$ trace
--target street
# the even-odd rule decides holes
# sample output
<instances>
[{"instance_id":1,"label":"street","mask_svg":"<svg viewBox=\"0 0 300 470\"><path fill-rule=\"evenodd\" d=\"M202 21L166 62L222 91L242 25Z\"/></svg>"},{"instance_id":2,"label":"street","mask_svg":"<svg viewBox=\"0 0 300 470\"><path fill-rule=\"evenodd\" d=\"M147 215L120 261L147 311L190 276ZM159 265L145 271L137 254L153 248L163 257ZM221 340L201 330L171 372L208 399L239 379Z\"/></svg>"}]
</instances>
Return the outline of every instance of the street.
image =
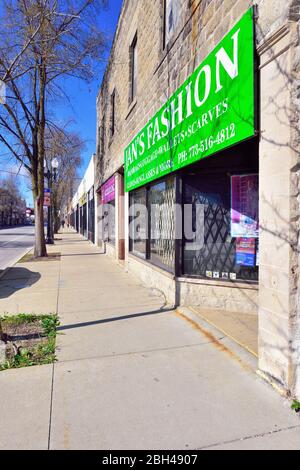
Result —
<instances>
[{"instance_id":1,"label":"street","mask_svg":"<svg viewBox=\"0 0 300 470\"><path fill-rule=\"evenodd\" d=\"M6 268L11 266L21 258L24 253L30 248L34 245L34 226L20 226L16 227L0 230L0 270L4 270Z\"/></svg>"}]
</instances>

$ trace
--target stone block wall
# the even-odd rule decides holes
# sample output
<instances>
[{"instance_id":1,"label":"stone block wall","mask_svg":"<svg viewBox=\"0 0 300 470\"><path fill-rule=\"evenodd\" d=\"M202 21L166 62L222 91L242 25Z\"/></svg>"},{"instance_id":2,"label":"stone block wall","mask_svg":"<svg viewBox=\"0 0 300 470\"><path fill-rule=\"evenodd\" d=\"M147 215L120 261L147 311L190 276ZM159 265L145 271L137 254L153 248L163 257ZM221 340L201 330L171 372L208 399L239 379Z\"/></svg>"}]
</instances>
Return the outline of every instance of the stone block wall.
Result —
<instances>
[{"instance_id":1,"label":"stone block wall","mask_svg":"<svg viewBox=\"0 0 300 470\"><path fill-rule=\"evenodd\" d=\"M243 313L257 315L258 307L258 288L254 285L246 285L242 283L228 284L228 282L219 282L200 280L179 278L177 282L177 295L180 305L185 306L198 306L205 309L223 310L237 312L242 315Z\"/></svg>"},{"instance_id":2,"label":"stone block wall","mask_svg":"<svg viewBox=\"0 0 300 470\"><path fill-rule=\"evenodd\" d=\"M265 14L265 21L260 24L260 31L266 31L261 37L258 49L260 60L260 109L261 131L259 154L260 170L260 250L261 254L259 292L259 367L278 382L291 396L300 396L299 372L300 368L299 305L299 220L300 213L299 200L299 76L299 18L295 17L300 2L284 2L282 14L285 21L275 20L274 15L278 13L278 9L271 10L261 9ZM272 31L272 24L278 27Z\"/></svg>"}]
</instances>

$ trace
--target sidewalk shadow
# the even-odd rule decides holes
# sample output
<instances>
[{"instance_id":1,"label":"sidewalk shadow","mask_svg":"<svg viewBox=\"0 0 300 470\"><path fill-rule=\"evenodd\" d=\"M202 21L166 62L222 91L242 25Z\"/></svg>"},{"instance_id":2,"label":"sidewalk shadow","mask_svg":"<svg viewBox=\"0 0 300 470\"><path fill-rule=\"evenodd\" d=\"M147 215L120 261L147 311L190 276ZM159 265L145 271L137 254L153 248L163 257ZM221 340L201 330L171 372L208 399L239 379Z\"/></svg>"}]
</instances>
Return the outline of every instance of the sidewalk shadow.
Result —
<instances>
[{"instance_id":1,"label":"sidewalk shadow","mask_svg":"<svg viewBox=\"0 0 300 470\"><path fill-rule=\"evenodd\" d=\"M16 267L11 267L0 279L0 299L6 298L12 295L19 290L27 288L38 282L42 275L38 272L33 272L26 268ZM0 271L0 274L4 271Z\"/></svg>"},{"instance_id":2,"label":"sidewalk shadow","mask_svg":"<svg viewBox=\"0 0 300 470\"><path fill-rule=\"evenodd\" d=\"M97 325L131 319L141 317L149 316L159 314L172 312L175 309L172 307L163 307L150 311L143 312L108 318L79 323L60 326L57 329L57 331L62 331L76 328L80 328L85 327Z\"/></svg>"}]
</instances>

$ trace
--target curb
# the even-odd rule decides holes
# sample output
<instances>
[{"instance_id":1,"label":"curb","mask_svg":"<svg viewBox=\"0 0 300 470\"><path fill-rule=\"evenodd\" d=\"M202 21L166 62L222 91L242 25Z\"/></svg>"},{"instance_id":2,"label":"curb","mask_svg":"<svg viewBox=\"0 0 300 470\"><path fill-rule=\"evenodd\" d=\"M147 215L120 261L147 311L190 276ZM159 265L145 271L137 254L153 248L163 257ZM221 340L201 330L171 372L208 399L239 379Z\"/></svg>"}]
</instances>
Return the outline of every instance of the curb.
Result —
<instances>
[{"instance_id":1,"label":"curb","mask_svg":"<svg viewBox=\"0 0 300 470\"><path fill-rule=\"evenodd\" d=\"M23 257L33 249L33 246L24 251L18 258L11 263L11 265L5 268L1 274L0 272L0 281L6 273L20 261Z\"/></svg>"},{"instance_id":2,"label":"curb","mask_svg":"<svg viewBox=\"0 0 300 470\"><path fill-rule=\"evenodd\" d=\"M4 272L0 273L0 281L2 277L8 272L11 267L7 267L2 271Z\"/></svg>"}]
</instances>

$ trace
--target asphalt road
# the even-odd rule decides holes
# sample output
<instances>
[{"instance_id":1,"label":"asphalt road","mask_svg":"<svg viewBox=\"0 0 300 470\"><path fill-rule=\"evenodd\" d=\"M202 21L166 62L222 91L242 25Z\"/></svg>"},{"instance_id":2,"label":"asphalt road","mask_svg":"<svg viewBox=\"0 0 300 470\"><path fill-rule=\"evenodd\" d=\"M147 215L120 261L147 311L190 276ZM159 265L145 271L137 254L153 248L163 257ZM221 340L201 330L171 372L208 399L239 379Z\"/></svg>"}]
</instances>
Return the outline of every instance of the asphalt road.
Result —
<instances>
[{"instance_id":1,"label":"asphalt road","mask_svg":"<svg viewBox=\"0 0 300 470\"><path fill-rule=\"evenodd\" d=\"M2 270L13 265L20 258L34 245L34 226L23 226L21 227L16 227L4 229L0 229L0 275Z\"/></svg>"}]
</instances>

